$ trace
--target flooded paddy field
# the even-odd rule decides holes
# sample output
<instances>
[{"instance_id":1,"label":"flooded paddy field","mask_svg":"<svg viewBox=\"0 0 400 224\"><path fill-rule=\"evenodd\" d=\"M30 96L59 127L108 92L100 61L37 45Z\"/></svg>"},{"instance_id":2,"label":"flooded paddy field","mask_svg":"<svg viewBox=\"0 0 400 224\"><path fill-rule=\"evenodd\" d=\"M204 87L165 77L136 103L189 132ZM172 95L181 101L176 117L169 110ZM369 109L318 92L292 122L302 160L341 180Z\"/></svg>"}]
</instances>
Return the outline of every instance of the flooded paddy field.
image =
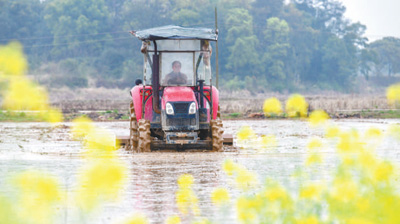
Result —
<instances>
[{"instance_id":1,"label":"flooded paddy field","mask_svg":"<svg viewBox=\"0 0 400 224\"><path fill-rule=\"evenodd\" d=\"M325 131L321 128L311 128L306 121L296 120L228 120L223 122L225 133L236 135L241 126L250 126L257 135L274 135L277 143L274 147L262 149L256 144L249 142L239 142L235 139L235 146L225 146L225 152L217 153L198 150L183 152L171 152L133 153L122 148L118 149L117 154L120 162L128 168L123 191L117 202L105 203L102 208L89 215L82 215L77 209L70 205L74 200L73 193L77 183L77 178L85 164L84 150L81 143L73 140L70 131L72 123L65 123L54 125L43 123L0 123L0 195L8 195L13 194L14 190L9 183L14 175L24 170L40 170L54 175L59 181L68 203L64 206L59 208L60 214L56 223L115 223L127 215L138 213L146 215L151 223L164 223L166 218L179 213L175 198L175 193L178 189L177 180L180 175L187 173L193 175L194 179L193 189L197 196L201 215L216 223L237 223L234 205L221 212L213 206L210 197L212 190L217 187L224 187L228 189L234 198L240 194L222 168L224 161L229 159L244 166L258 175L259 181L263 182L267 177L278 181L289 188L296 188L298 183L291 181L293 174L303 167L308 153L307 145L311 137L317 136L323 138ZM326 147L317 152L323 157L323 163L307 170L308 174L315 180L325 181L331 179L333 171L338 159L332 141L323 139ZM373 127L381 130L385 133L391 124L399 124L400 120L391 119L375 120L350 119L330 121L345 130L357 129L361 133ZM396 164L400 164L400 142L390 138L384 138L376 151L379 157L389 159ZM110 130L116 135L129 135L129 122L99 122L94 125Z\"/></svg>"}]
</instances>

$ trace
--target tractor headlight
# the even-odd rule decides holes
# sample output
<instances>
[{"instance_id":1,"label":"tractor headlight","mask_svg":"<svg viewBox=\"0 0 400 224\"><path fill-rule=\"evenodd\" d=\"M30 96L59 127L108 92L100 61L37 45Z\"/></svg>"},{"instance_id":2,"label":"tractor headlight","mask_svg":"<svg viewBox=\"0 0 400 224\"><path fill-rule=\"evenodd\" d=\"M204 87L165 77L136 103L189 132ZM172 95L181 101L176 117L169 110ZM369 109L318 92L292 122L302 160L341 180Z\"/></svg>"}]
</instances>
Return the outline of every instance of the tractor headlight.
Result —
<instances>
[{"instance_id":1,"label":"tractor headlight","mask_svg":"<svg viewBox=\"0 0 400 224\"><path fill-rule=\"evenodd\" d=\"M166 103L166 114L170 115L174 115L174 111L173 107L170 103Z\"/></svg>"},{"instance_id":2,"label":"tractor headlight","mask_svg":"<svg viewBox=\"0 0 400 224\"><path fill-rule=\"evenodd\" d=\"M192 102L190 105L189 110L189 114L195 114L196 112L196 106L195 102Z\"/></svg>"}]
</instances>

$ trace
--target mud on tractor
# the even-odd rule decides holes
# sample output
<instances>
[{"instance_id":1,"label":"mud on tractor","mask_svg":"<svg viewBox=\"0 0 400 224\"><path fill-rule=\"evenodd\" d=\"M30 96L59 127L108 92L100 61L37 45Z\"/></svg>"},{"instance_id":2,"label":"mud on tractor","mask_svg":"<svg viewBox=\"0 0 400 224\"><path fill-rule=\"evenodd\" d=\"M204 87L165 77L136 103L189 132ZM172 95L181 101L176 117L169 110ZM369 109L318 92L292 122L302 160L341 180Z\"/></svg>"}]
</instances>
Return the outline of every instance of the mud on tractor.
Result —
<instances>
[{"instance_id":1,"label":"mud on tractor","mask_svg":"<svg viewBox=\"0 0 400 224\"><path fill-rule=\"evenodd\" d=\"M130 92L132 99L130 106L130 148L137 152L147 152L160 149L174 149L178 150L191 149L208 149L214 151L223 151L223 131L219 113L219 93L216 87L212 86L211 57L212 49L209 41L217 41L218 34L216 30L204 28L185 28L177 26L165 26L139 31L130 32L142 42L141 51L144 55L144 68L143 81L137 82Z\"/></svg>"}]
</instances>

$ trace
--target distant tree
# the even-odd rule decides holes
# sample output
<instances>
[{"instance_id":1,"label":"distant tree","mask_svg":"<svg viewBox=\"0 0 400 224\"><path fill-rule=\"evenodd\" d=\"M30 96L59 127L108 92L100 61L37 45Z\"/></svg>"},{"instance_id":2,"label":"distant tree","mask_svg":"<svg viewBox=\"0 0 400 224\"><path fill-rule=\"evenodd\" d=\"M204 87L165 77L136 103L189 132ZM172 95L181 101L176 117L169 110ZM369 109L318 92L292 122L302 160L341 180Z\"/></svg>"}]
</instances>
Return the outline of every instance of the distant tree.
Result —
<instances>
[{"instance_id":1,"label":"distant tree","mask_svg":"<svg viewBox=\"0 0 400 224\"><path fill-rule=\"evenodd\" d=\"M273 17L267 20L266 27L264 31L264 36L265 50L263 56L262 61L266 70L265 72L268 76L268 79L272 79L271 81L282 83L286 80L287 76L285 71L285 67L288 50L290 46L289 41L289 31L290 31L288 23L284 20L280 20L279 18Z\"/></svg>"},{"instance_id":2,"label":"distant tree","mask_svg":"<svg viewBox=\"0 0 400 224\"><path fill-rule=\"evenodd\" d=\"M228 15L225 21L225 26L230 27L227 32L226 40L227 44L231 45L229 48L229 54L228 59L226 65L226 69L232 74L242 77L256 75L258 73L259 65L259 56L257 48L258 44L259 44L258 39L253 33L252 26L252 18L249 14L248 10L239 8L235 8L230 10Z\"/></svg>"},{"instance_id":3,"label":"distant tree","mask_svg":"<svg viewBox=\"0 0 400 224\"><path fill-rule=\"evenodd\" d=\"M105 34L109 29L109 24L110 14L104 0L88 0L84 1L76 0L48 0L50 1L47 5L45 19L54 37L54 46L52 50L52 55L54 59L58 60L70 57L92 57L101 53L104 45L104 40L110 39L111 35Z\"/></svg>"},{"instance_id":4,"label":"distant tree","mask_svg":"<svg viewBox=\"0 0 400 224\"><path fill-rule=\"evenodd\" d=\"M369 45L369 49L373 50L377 53L378 57L378 62L376 66L377 66L378 74L382 72L383 69L386 69L387 71L388 76L392 76L393 74L398 73L400 72L400 40L399 38L389 37L385 37L385 38L373 42Z\"/></svg>"},{"instance_id":5,"label":"distant tree","mask_svg":"<svg viewBox=\"0 0 400 224\"><path fill-rule=\"evenodd\" d=\"M373 50L368 48L365 48L361 50L361 52L359 66L359 70L362 75L368 80L370 76L370 75L374 68L376 69L377 67L378 62L379 64L377 52Z\"/></svg>"}]
</instances>

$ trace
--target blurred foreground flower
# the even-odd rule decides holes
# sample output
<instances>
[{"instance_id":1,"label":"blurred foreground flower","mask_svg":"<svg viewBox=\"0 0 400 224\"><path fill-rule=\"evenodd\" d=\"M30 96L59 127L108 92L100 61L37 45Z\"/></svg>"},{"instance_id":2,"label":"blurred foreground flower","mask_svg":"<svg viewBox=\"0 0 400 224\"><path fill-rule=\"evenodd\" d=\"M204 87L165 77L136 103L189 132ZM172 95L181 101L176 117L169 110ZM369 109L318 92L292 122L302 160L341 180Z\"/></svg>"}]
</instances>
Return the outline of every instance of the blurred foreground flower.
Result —
<instances>
[{"instance_id":1,"label":"blurred foreground flower","mask_svg":"<svg viewBox=\"0 0 400 224\"><path fill-rule=\"evenodd\" d=\"M64 119L61 111L50 106L46 90L30 80L24 75L27 69L27 62L22 50L22 46L18 43L11 43L6 46L0 46L0 75L4 81L5 79L8 86L3 94L4 94L2 107L7 110L28 110L28 112L35 115L42 120L54 123L60 122Z\"/></svg>"},{"instance_id":2,"label":"blurred foreground flower","mask_svg":"<svg viewBox=\"0 0 400 224\"><path fill-rule=\"evenodd\" d=\"M174 216L168 217L166 221L166 224L181 224L181 220L179 216L175 215Z\"/></svg>"},{"instance_id":3,"label":"blurred foreground flower","mask_svg":"<svg viewBox=\"0 0 400 224\"><path fill-rule=\"evenodd\" d=\"M194 180L193 176L189 174L184 174L180 176L177 182L179 187L182 188L191 188L192 185Z\"/></svg>"},{"instance_id":4,"label":"blurred foreground flower","mask_svg":"<svg viewBox=\"0 0 400 224\"><path fill-rule=\"evenodd\" d=\"M334 125L327 127L327 128L325 132L325 137L328 138L334 138L339 136L340 132L340 128L337 126L335 125Z\"/></svg>"},{"instance_id":5,"label":"blurred foreground flower","mask_svg":"<svg viewBox=\"0 0 400 224\"><path fill-rule=\"evenodd\" d=\"M126 167L122 166L120 161L116 160L108 159L98 159L98 160L91 162L87 168L83 170L79 178L80 186L76 197L80 208L84 209L84 211L90 211L93 209L103 201L108 201L117 199L126 177Z\"/></svg>"},{"instance_id":6,"label":"blurred foreground flower","mask_svg":"<svg viewBox=\"0 0 400 224\"><path fill-rule=\"evenodd\" d=\"M190 213L196 215L197 217L200 213L198 206L198 201L197 197L191 187L193 183L193 176L189 174L183 174L185 175L181 175L177 182L178 182L179 188L176 193L176 203L180 212L185 215Z\"/></svg>"},{"instance_id":7,"label":"blurred foreground flower","mask_svg":"<svg viewBox=\"0 0 400 224\"><path fill-rule=\"evenodd\" d=\"M273 135L264 135L262 136L261 137L260 142L260 146L263 148L271 149L277 147L278 144L277 143L276 137Z\"/></svg>"},{"instance_id":8,"label":"blurred foreground flower","mask_svg":"<svg viewBox=\"0 0 400 224\"><path fill-rule=\"evenodd\" d=\"M73 126L71 130L74 139L78 140L82 140L86 149L88 150L89 156L95 156L100 154L98 153L105 153L105 156L113 156L112 152L117 149L118 142L116 140L115 134L105 129L101 128L95 126L89 118L84 117L80 117L73 120Z\"/></svg>"},{"instance_id":9,"label":"blurred foreground flower","mask_svg":"<svg viewBox=\"0 0 400 224\"><path fill-rule=\"evenodd\" d=\"M324 124L329 118L329 116L325 111L321 110L316 110L312 112L309 117L309 121L312 126L316 126Z\"/></svg>"},{"instance_id":10,"label":"blurred foreground flower","mask_svg":"<svg viewBox=\"0 0 400 224\"><path fill-rule=\"evenodd\" d=\"M311 137L311 141L310 139L307 146L307 148L311 150L320 149L322 148L323 144L321 139L317 137L313 137L312 139Z\"/></svg>"},{"instance_id":11,"label":"blurred foreground flower","mask_svg":"<svg viewBox=\"0 0 400 224\"><path fill-rule=\"evenodd\" d=\"M391 86L387 88L386 95L389 102L389 104L395 105L396 103L400 103L400 83L396 83L398 84L391 85Z\"/></svg>"},{"instance_id":12,"label":"blurred foreground flower","mask_svg":"<svg viewBox=\"0 0 400 224\"><path fill-rule=\"evenodd\" d=\"M269 117L272 116L280 115L282 112L282 107L281 103L277 98L273 97L264 101L263 110L265 114L265 116Z\"/></svg>"},{"instance_id":13,"label":"blurred foreground flower","mask_svg":"<svg viewBox=\"0 0 400 224\"><path fill-rule=\"evenodd\" d=\"M308 108L308 104L303 96L299 94L294 94L290 96L286 103L286 107L285 108L287 113L289 117L306 117L307 115Z\"/></svg>"},{"instance_id":14,"label":"blurred foreground flower","mask_svg":"<svg viewBox=\"0 0 400 224\"><path fill-rule=\"evenodd\" d=\"M20 174L15 177L15 186L19 191L19 198L18 207L19 215L24 219L28 219L30 223L53 223L52 219L56 217L56 210L55 205L61 202L61 194L58 181L54 178L44 173L41 173L37 171L26 171Z\"/></svg>"},{"instance_id":15,"label":"blurred foreground flower","mask_svg":"<svg viewBox=\"0 0 400 224\"><path fill-rule=\"evenodd\" d=\"M399 140L400 140L400 125L396 124L398 125L394 125L394 124L390 126L389 129L389 135Z\"/></svg>"},{"instance_id":16,"label":"blurred foreground flower","mask_svg":"<svg viewBox=\"0 0 400 224\"><path fill-rule=\"evenodd\" d=\"M237 138L239 141L243 141L251 139L256 137L256 135L252 128L248 126L244 126L240 128L237 134Z\"/></svg>"},{"instance_id":17,"label":"blurred foreground flower","mask_svg":"<svg viewBox=\"0 0 400 224\"><path fill-rule=\"evenodd\" d=\"M16 42L11 42L11 43L5 46L0 46L0 76L3 72L4 75L23 75L27 71L28 65L27 61L23 53L22 45L20 43Z\"/></svg>"},{"instance_id":18,"label":"blurred foreground flower","mask_svg":"<svg viewBox=\"0 0 400 224\"><path fill-rule=\"evenodd\" d=\"M222 206L221 205L229 203L230 198L229 193L226 188L215 188L211 194L211 198L213 203L214 204L218 206Z\"/></svg>"}]
</instances>

